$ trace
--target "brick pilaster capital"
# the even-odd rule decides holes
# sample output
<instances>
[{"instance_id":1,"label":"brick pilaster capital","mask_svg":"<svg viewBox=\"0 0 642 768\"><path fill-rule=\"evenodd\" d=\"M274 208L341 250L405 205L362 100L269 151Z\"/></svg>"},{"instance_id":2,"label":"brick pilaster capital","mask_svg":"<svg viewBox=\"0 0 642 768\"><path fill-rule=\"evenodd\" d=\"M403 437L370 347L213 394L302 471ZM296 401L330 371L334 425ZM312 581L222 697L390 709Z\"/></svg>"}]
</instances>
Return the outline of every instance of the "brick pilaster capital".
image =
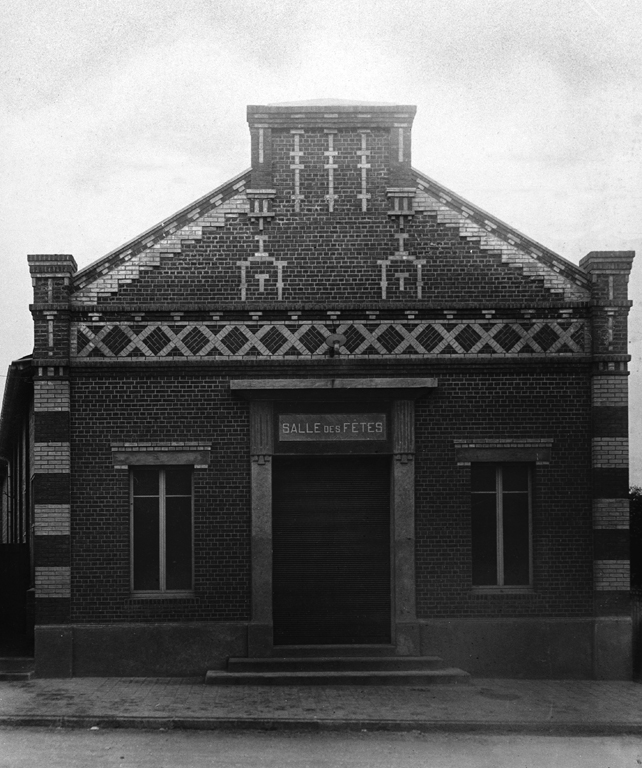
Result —
<instances>
[{"instance_id":1,"label":"brick pilaster capital","mask_svg":"<svg viewBox=\"0 0 642 768\"><path fill-rule=\"evenodd\" d=\"M77 265L73 256L69 254L37 254L35 255L28 255L27 259L29 264L30 274L34 277L43 277L47 278L56 275L70 276L76 273L77 269Z\"/></svg>"},{"instance_id":2,"label":"brick pilaster capital","mask_svg":"<svg viewBox=\"0 0 642 768\"><path fill-rule=\"evenodd\" d=\"M580 260L579 265L583 270L590 274L629 274L631 270L633 260L635 255L635 251L592 251Z\"/></svg>"},{"instance_id":3,"label":"brick pilaster capital","mask_svg":"<svg viewBox=\"0 0 642 768\"><path fill-rule=\"evenodd\" d=\"M580 262L580 267L591 277L591 302L594 307L606 307L624 314L628 311L628 280L634 256L634 251L605 251L603 252L590 252Z\"/></svg>"}]
</instances>

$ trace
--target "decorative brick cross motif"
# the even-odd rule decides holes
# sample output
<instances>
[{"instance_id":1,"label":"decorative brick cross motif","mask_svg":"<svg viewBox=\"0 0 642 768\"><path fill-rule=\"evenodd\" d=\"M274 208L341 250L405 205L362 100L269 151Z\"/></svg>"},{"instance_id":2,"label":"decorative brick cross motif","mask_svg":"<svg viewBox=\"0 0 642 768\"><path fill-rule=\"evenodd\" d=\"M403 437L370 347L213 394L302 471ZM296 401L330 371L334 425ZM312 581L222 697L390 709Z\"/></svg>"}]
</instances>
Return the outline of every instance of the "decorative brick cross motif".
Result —
<instances>
[{"instance_id":1,"label":"decorative brick cross motif","mask_svg":"<svg viewBox=\"0 0 642 768\"><path fill-rule=\"evenodd\" d=\"M258 221L259 231L262 232L265 227L265 221L268 221L276 215L271 209L271 198L267 195L274 194L272 190L264 192L256 192L254 197L250 201L250 206L248 214L251 219Z\"/></svg>"},{"instance_id":2,"label":"decorative brick cross motif","mask_svg":"<svg viewBox=\"0 0 642 768\"><path fill-rule=\"evenodd\" d=\"M401 257L407 257L408 254L404 247L404 242L408 235L406 232L400 231L394 235L399 240L398 249L394 256Z\"/></svg>"},{"instance_id":3,"label":"decorative brick cross motif","mask_svg":"<svg viewBox=\"0 0 642 768\"><path fill-rule=\"evenodd\" d=\"M247 270L254 265L270 265L276 267L277 272L276 277L277 299L282 301L283 295L283 268L287 265L287 261L279 260L270 256L268 252L264 250L264 242L268 236L262 233L254 236L258 243L258 251L256 252L246 260L237 262L241 270L240 282L241 296L242 301L247 301L248 279ZM258 280L259 284L258 290L261 294L266 292L266 281L270 279L270 274L260 273L253 276Z\"/></svg>"},{"instance_id":4,"label":"decorative brick cross motif","mask_svg":"<svg viewBox=\"0 0 642 768\"><path fill-rule=\"evenodd\" d=\"M259 292L263 293L264 291L265 293L265 281L269 278L269 274L255 274L254 276L259 282Z\"/></svg>"},{"instance_id":5,"label":"decorative brick cross motif","mask_svg":"<svg viewBox=\"0 0 642 768\"><path fill-rule=\"evenodd\" d=\"M388 299L389 273L389 268L399 265L413 265L415 268L416 284L416 298L420 300L423 296L423 279L422 268L426 261L425 259L418 259L414 256L402 250L403 238L408 236L402 233L394 235L400 238L400 249L392 256L384 260L378 260L377 264L381 266L381 278L380 282L382 299ZM406 290L406 281L409 277L409 273L405 272L395 276L400 278L400 289L402 292Z\"/></svg>"},{"instance_id":6,"label":"decorative brick cross motif","mask_svg":"<svg viewBox=\"0 0 642 768\"><path fill-rule=\"evenodd\" d=\"M367 202L371 195L367 193L367 170L371 168L371 164L367 163L367 159L371 153L367 148L367 138L368 132L362 130L361 135L361 147L356 154L360 156L360 162L357 167L361 170L361 193L357 194L357 198L361 200L363 212L367 211Z\"/></svg>"},{"instance_id":7,"label":"decorative brick cross motif","mask_svg":"<svg viewBox=\"0 0 642 768\"><path fill-rule=\"evenodd\" d=\"M328 170L328 193L326 197L329 212L333 212L334 208L334 203L338 196L334 194L334 170L338 169L338 165L334 162L338 153L334 148L334 134L328 130L328 150L324 151L324 155L328 158L328 162L323 167Z\"/></svg>"},{"instance_id":8,"label":"decorative brick cross motif","mask_svg":"<svg viewBox=\"0 0 642 768\"><path fill-rule=\"evenodd\" d=\"M264 128L259 126L258 131L258 160L260 164L264 163Z\"/></svg>"},{"instance_id":9,"label":"decorative brick cross motif","mask_svg":"<svg viewBox=\"0 0 642 768\"><path fill-rule=\"evenodd\" d=\"M397 273L396 277L399 281L400 290L402 293L405 289L405 280L410 277L409 273Z\"/></svg>"},{"instance_id":10,"label":"decorative brick cross motif","mask_svg":"<svg viewBox=\"0 0 642 768\"><path fill-rule=\"evenodd\" d=\"M294 141L294 150L289 153L294 158L294 162L289 166L294 172L294 194L292 198L294 202L294 211L299 213L301 209L300 204L304 197L300 192L300 172L305 166L300 162L303 153L300 147L300 135L304 133L302 130L292 130Z\"/></svg>"},{"instance_id":11,"label":"decorative brick cross motif","mask_svg":"<svg viewBox=\"0 0 642 768\"><path fill-rule=\"evenodd\" d=\"M421 299L423 295L423 279L422 270L425 260L418 259L408 251L405 243L409 236L405 229L406 220L414 215L412 202L415 192L413 188L391 188L386 191L394 207L387 213L397 225L397 232L393 235L398 241L397 249L390 258L376 262L381 266L381 283L382 299L386 299L388 295L389 275L388 268L400 264L404 266L411 263L415 266L416 284L416 298ZM406 280L411 276L407 271L395 274L392 279L399 279L399 291L406 292ZM400 128L400 142L403 132Z\"/></svg>"},{"instance_id":12,"label":"decorative brick cross motif","mask_svg":"<svg viewBox=\"0 0 642 768\"><path fill-rule=\"evenodd\" d=\"M574 356L587 354L586 320L490 320L434 321L412 320L399 321L367 319L342 322L292 319L272 322L241 321L124 323L101 322L72 324L72 355L77 358L146 358L153 357L210 358L275 357L279 358L326 357L328 353L326 339L334 333L346 338L338 353L347 357L458 357L462 356L523 357Z\"/></svg>"}]
</instances>

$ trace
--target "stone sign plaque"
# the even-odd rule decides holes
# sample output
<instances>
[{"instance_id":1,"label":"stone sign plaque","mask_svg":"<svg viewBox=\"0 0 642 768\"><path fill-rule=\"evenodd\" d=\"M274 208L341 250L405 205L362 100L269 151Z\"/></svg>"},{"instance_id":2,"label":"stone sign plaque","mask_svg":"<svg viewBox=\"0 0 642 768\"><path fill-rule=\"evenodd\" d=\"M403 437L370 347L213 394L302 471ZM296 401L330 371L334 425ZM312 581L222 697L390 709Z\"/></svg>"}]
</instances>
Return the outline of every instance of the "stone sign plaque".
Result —
<instances>
[{"instance_id":1,"label":"stone sign plaque","mask_svg":"<svg viewBox=\"0 0 642 768\"><path fill-rule=\"evenodd\" d=\"M338 414L283 414L279 415L278 441L386 441L387 435L386 413Z\"/></svg>"}]
</instances>

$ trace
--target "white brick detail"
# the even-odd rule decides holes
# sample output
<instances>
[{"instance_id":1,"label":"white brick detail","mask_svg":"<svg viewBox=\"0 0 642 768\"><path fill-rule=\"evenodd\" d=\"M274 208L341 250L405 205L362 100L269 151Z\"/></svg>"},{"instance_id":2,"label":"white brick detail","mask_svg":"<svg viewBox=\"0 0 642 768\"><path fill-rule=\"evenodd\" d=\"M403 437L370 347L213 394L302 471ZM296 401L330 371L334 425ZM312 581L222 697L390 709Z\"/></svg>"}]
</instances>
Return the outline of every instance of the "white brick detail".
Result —
<instances>
[{"instance_id":1,"label":"white brick detail","mask_svg":"<svg viewBox=\"0 0 642 768\"><path fill-rule=\"evenodd\" d=\"M35 567L35 593L37 598L63 598L70 597L71 571L70 567Z\"/></svg>"},{"instance_id":2,"label":"white brick detail","mask_svg":"<svg viewBox=\"0 0 642 768\"><path fill-rule=\"evenodd\" d=\"M70 505L66 504L36 504L34 511L35 535L70 535Z\"/></svg>"},{"instance_id":3,"label":"white brick detail","mask_svg":"<svg viewBox=\"0 0 642 768\"><path fill-rule=\"evenodd\" d=\"M592 405L597 406L628 406L628 382L626 376L595 376L592 381Z\"/></svg>"},{"instance_id":4,"label":"white brick detail","mask_svg":"<svg viewBox=\"0 0 642 768\"><path fill-rule=\"evenodd\" d=\"M520 269L527 278L543 280L545 286L553 293L562 296L568 300L587 300L588 292L548 266L536 260L532 255L499 237L469 218L464 214L432 196L420 183L414 201L414 209L418 212L436 212L438 222L458 229L460 236L480 242L480 247L486 250L495 251L501 254L502 261L512 267ZM490 221L489 229L493 228Z\"/></svg>"},{"instance_id":5,"label":"white brick detail","mask_svg":"<svg viewBox=\"0 0 642 768\"><path fill-rule=\"evenodd\" d=\"M554 441L550 438L497 438L487 439L464 440L457 439L453 441L457 448L539 448L551 447Z\"/></svg>"},{"instance_id":6,"label":"white brick detail","mask_svg":"<svg viewBox=\"0 0 642 768\"><path fill-rule=\"evenodd\" d=\"M70 390L68 381L54 380L49 381L36 381L34 387L34 408L35 412L70 411Z\"/></svg>"},{"instance_id":7,"label":"white brick detail","mask_svg":"<svg viewBox=\"0 0 642 768\"><path fill-rule=\"evenodd\" d=\"M197 450L211 450L212 443L200 441L199 442L189 441L164 441L160 442L154 441L138 441L134 442L111 442L112 450L126 451L130 452L137 451L143 452L156 451Z\"/></svg>"},{"instance_id":8,"label":"white brick detail","mask_svg":"<svg viewBox=\"0 0 642 768\"><path fill-rule=\"evenodd\" d=\"M629 499L598 499L593 499L593 528L620 529L629 529Z\"/></svg>"},{"instance_id":9,"label":"white brick detail","mask_svg":"<svg viewBox=\"0 0 642 768\"><path fill-rule=\"evenodd\" d=\"M83 288L74 295L74 304L96 304L99 296L118 292L120 284L129 283L139 278L142 273L159 266L163 259L171 258L181 252L183 240L201 240L203 227L223 227L230 218L235 218L244 213L249 213L249 203L244 191L223 202L219 202L216 207L201 216L196 215L193 221L170 234L146 250L132 256L118 266L107 270L105 274Z\"/></svg>"},{"instance_id":10,"label":"white brick detail","mask_svg":"<svg viewBox=\"0 0 642 768\"><path fill-rule=\"evenodd\" d=\"M630 564L628 560L596 560L594 563L594 586L596 591L630 591Z\"/></svg>"},{"instance_id":11,"label":"white brick detail","mask_svg":"<svg viewBox=\"0 0 642 768\"><path fill-rule=\"evenodd\" d=\"M628 438L622 437L597 437L592 439L592 446L593 466L599 468L624 468L628 467L628 459L629 455L628 446Z\"/></svg>"},{"instance_id":12,"label":"white brick detail","mask_svg":"<svg viewBox=\"0 0 642 768\"><path fill-rule=\"evenodd\" d=\"M547 357L558 354L583 356L585 352L585 319L574 319L568 322L550 319L535 319L525 323L523 318L492 321L488 319L446 320L410 320L403 322L382 319L377 321L364 317L341 322L338 326L318 320L297 319L256 321L218 320L210 322L167 322L149 321L143 324L131 320L120 323L98 321L71 323L71 353L73 357L100 357L107 358L135 356L136 361L179 355L186 359L244 357L248 355L277 358L327 356L326 338L336 333L352 337L349 347L340 348L342 357L393 357L435 356L441 359L447 356L468 356L489 355L524 359L523 348L530 347L529 357ZM159 335L166 340L161 346L145 341L151 336ZM384 341L390 332L398 337L398 343L392 347ZM542 331L550 340L542 346L537 341ZM203 341L193 347L194 337ZM462 333L469 338L468 344L460 337ZM115 330L116 339L109 339Z\"/></svg>"},{"instance_id":13,"label":"white brick detail","mask_svg":"<svg viewBox=\"0 0 642 768\"><path fill-rule=\"evenodd\" d=\"M34 471L37 473L70 473L70 444L67 442L48 442L46 443L34 443Z\"/></svg>"}]
</instances>

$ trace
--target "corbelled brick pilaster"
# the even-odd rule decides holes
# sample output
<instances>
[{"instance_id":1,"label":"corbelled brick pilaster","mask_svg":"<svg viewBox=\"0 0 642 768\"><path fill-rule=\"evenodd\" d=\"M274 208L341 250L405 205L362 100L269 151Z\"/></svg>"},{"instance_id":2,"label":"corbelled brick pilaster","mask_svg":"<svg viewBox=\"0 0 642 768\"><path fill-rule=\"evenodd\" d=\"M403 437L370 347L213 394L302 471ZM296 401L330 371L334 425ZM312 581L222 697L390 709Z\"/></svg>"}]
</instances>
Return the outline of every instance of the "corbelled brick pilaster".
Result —
<instances>
[{"instance_id":1,"label":"corbelled brick pilaster","mask_svg":"<svg viewBox=\"0 0 642 768\"><path fill-rule=\"evenodd\" d=\"M45 364L66 365L69 357L69 300L71 289L71 280L78 267L72 255L45 254L27 256L34 292L34 302L31 308L34 321L34 365Z\"/></svg>"},{"instance_id":2,"label":"corbelled brick pilaster","mask_svg":"<svg viewBox=\"0 0 642 768\"><path fill-rule=\"evenodd\" d=\"M630 572L628 488L628 456L627 317L630 305L627 294L627 284L633 257L633 252L590 252L579 264L591 276L592 310L591 314L593 355L592 403L593 530L594 546L594 585L596 618L595 671L597 677L613 676L608 657L612 651L605 644L604 637L612 641L616 617L618 622L618 644L630 644L630 630L622 619L630 615Z\"/></svg>"},{"instance_id":3,"label":"corbelled brick pilaster","mask_svg":"<svg viewBox=\"0 0 642 768\"><path fill-rule=\"evenodd\" d=\"M34 303L32 307L35 330L34 365L37 372L34 379L34 434L33 455L34 487L34 553L36 608L36 625L59 624L69 621L71 572L70 565L70 387L68 377L69 339L69 301L72 277L77 268L72 256L38 255L28 257L34 288Z\"/></svg>"}]
</instances>

